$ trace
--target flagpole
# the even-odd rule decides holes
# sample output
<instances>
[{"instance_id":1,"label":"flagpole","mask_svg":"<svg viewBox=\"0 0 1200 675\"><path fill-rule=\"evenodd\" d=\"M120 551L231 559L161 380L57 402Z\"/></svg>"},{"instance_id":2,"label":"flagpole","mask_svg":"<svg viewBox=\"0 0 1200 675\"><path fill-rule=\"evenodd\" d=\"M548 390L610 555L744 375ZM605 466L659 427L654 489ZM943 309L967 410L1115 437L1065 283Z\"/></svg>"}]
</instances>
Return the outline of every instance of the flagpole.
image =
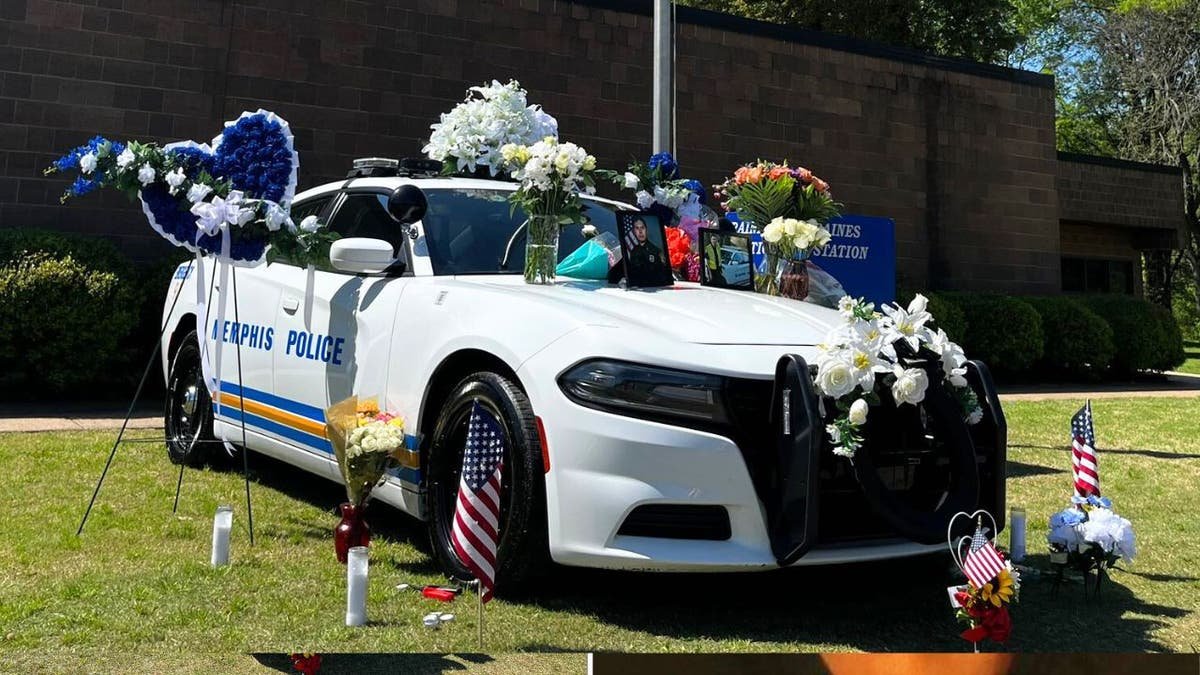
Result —
<instances>
[{"instance_id":1,"label":"flagpole","mask_svg":"<svg viewBox=\"0 0 1200 675\"><path fill-rule=\"evenodd\" d=\"M475 583L478 607L478 644L480 653L484 653L484 605L482 597L482 585L480 581L476 579Z\"/></svg>"}]
</instances>

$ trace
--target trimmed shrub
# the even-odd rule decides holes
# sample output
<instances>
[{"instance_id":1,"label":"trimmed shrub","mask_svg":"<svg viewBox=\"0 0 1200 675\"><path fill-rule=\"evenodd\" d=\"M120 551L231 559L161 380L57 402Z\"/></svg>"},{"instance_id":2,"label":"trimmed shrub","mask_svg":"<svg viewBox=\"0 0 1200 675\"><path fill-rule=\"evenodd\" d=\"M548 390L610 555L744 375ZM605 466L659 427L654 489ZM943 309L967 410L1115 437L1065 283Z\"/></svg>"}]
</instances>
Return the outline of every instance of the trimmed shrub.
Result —
<instances>
[{"instance_id":1,"label":"trimmed shrub","mask_svg":"<svg viewBox=\"0 0 1200 675\"><path fill-rule=\"evenodd\" d=\"M950 339L956 342L961 342L967 330L967 322L962 310L946 295L936 292L922 292L928 299L927 309L935 319L934 323L935 327L940 328L946 332ZM915 295L915 291L907 290L897 291L897 302L902 306L906 307Z\"/></svg>"},{"instance_id":2,"label":"trimmed shrub","mask_svg":"<svg viewBox=\"0 0 1200 675\"><path fill-rule=\"evenodd\" d=\"M1069 296L1023 297L1040 315L1044 340L1044 347L1041 365L1050 370L1097 378L1109 367L1115 352L1113 332L1105 320L1082 304Z\"/></svg>"},{"instance_id":3,"label":"trimmed shrub","mask_svg":"<svg viewBox=\"0 0 1200 675\"><path fill-rule=\"evenodd\" d=\"M119 343L133 327L132 294L126 283L116 273L89 268L69 256L59 258L43 252L28 254L0 268L0 382L7 387L22 388L37 393L62 393L73 387L95 383L117 361Z\"/></svg>"},{"instance_id":4,"label":"trimmed shrub","mask_svg":"<svg viewBox=\"0 0 1200 675\"><path fill-rule=\"evenodd\" d=\"M1011 373L1027 371L1042 358L1044 341L1040 315L1031 305L1017 298L992 293L949 293L945 296L962 310L967 328L960 343L969 358L984 361L992 370Z\"/></svg>"},{"instance_id":5,"label":"trimmed shrub","mask_svg":"<svg viewBox=\"0 0 1200 675\"><path fill-rule=\"evenodd\" d=\"M1140 370L1170 370L1182 363L1185 358L1182 337L1179 328L1170 312L1141 298L1128 295L1094 295L1079 297L1080 302L1106 321L1112 330L1116 348L1112 362L1112 370L1118 375L1129 375Z\"/></svg>"},{"instance_id":6,"label":"trimmed shrub","mask_svg":"<svg viewBox=\"0 0 1200 675\"><path fill-rule=\"evenodd\" d=\"M109 242L31 230L4 230L0 232L0 388L20 398L33 394L76 394L82 397L94 397L100 392L72 390L112 382L121 359L121 343L134 328L139 297L132 284L133 267Z\"/></svg>"}]
</instances>

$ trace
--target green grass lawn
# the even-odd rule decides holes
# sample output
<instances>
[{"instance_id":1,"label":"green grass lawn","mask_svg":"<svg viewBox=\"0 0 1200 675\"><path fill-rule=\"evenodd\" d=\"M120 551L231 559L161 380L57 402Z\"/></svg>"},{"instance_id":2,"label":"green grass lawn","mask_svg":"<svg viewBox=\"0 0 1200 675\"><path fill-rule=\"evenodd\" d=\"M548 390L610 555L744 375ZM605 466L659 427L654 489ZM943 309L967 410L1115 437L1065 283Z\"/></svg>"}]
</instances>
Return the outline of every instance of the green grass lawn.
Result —
<instances>
[{"instance_id":1,"label":"green grass lawn","mask_svg":"<svg viewBox=\"0 0 1200 675\"><path fill-rule=\"evenodd\" d=\"M1178 371L1188 373L1200 375L1200 342L1190 341L1184 341L1186 360L1178 369Z\"/></svg>"},{"instance_id":2,"label":"green grass lawn","mask_svg":"<svg viewBox=\"0 0 1200 675\"><path fill-rule=\"evenodd\" d=\"M177 669L250 670L260 666L247 652L476 652L474 604L460 600L451 609L459 618L442 631L428 631L419 620L438 603L393 590L399 582L434 583L441 581L426 552L424 528L389 508L375 507L369 627L344 628L344 570L333 558L331 535L341 488L278 463L253 455L256 546L247 541L242 477L236 471L186 471L178 516L170 513L177 472L156 443L122 447L82 538L74 533L111 442L112 432L0 435L0 467L7 484L0 501L0 663L73 671L103 662L105 670ZM492 672L555 672L583 667L582 657L555 652L598 650L659 651L965 651L943 590L953 580L943 560L925 560L739 575L647 575L559 569L538 588L519 598L503 597L488 605L486 651L507 654L482 665ZM1200 520L1193 514L1200 469L1200 441L1196 433L1200 398L1098 400L1094 402L1103 489L1137 526L1140 557L1130 569L1115 571L1100 601L1084 599L1080 585L1068 585L1055 597L1047 580L1026 579L1010 648L1025 651L1194 651L1200 647L1200 578ZM1069 458L1063 443L1076 401L1010 403L1009 503L1025 506L1030 515L1031 564L1044 567L1045 518L1070 498ZM234 565L216 571L208 566L212 512L219 503L235 504ZM447 669L443 656L432 657L429 673Z\"/></svg>"}]
</instances>

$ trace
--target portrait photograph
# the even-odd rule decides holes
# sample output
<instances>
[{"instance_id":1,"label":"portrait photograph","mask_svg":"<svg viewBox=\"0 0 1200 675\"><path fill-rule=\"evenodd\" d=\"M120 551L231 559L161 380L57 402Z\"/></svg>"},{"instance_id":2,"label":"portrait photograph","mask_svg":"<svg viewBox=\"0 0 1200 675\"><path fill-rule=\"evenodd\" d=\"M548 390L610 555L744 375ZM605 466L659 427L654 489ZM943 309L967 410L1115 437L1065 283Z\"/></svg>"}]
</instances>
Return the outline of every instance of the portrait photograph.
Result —
<instances>
[{"instance_id":1,"label":"portrait photograph","mask_svg":"<svg viewBox=\"0 0 1200 675\"><path fill-rule=\"evenodd\" d=\"M753 290L753 267L750 237L736 232L707 228L700 228L700 264L701 284L714 287L748 290Z\"/></svg>"},{"instance_id":2,"label":"portrait photograph","mask_svg":"<svg viewBox=\"0 0 1200 675\"><path fill-rule=\"evenodd\" d=\"M648 287L671 286L673 282L663 225L657 216L640 212L618 213L618 220L623 258L625 262L626 282L628 287Z\"/></svg>"}]
</instances>

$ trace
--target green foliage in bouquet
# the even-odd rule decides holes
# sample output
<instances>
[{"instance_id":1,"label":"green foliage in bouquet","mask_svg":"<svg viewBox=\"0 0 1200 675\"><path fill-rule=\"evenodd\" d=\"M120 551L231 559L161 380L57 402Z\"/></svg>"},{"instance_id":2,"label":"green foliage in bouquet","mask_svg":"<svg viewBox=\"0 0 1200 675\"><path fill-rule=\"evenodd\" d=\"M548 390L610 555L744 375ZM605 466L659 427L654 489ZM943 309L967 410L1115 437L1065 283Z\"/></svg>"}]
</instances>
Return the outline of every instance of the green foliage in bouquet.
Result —
<instances>
[{"instance_id":1,"label":"green foliage in bouquet","mask_svg":"<svg viewBox=\"0 0 1200 675\"><path fill-rule=\"evenodd\" d=\"M722 199L722 207L729 211L735 211L742 220L754 222L760 230L775 218L784 217L823 223L840 214L841 205L833 200L828 184L807 169L758 160L756 163L739 167L731 178L714 187L716 195Z\"/></svg>"},{"instance_id":2,"label":"green foliage in bouquet","mask_svg":"<svg viewBox=\"0 0 1200 675\"><path fill-rule=\"evenodd\" d=\"M301 222L294 236L273 238L271 247L267 252L267 263L282 261L302 267L314 266L319 268L328 263L330 248L333 242L340 238L339 234L321 225L314 227L305 225L315 216L310 216Z\"/></svg>"}]
</instances>

